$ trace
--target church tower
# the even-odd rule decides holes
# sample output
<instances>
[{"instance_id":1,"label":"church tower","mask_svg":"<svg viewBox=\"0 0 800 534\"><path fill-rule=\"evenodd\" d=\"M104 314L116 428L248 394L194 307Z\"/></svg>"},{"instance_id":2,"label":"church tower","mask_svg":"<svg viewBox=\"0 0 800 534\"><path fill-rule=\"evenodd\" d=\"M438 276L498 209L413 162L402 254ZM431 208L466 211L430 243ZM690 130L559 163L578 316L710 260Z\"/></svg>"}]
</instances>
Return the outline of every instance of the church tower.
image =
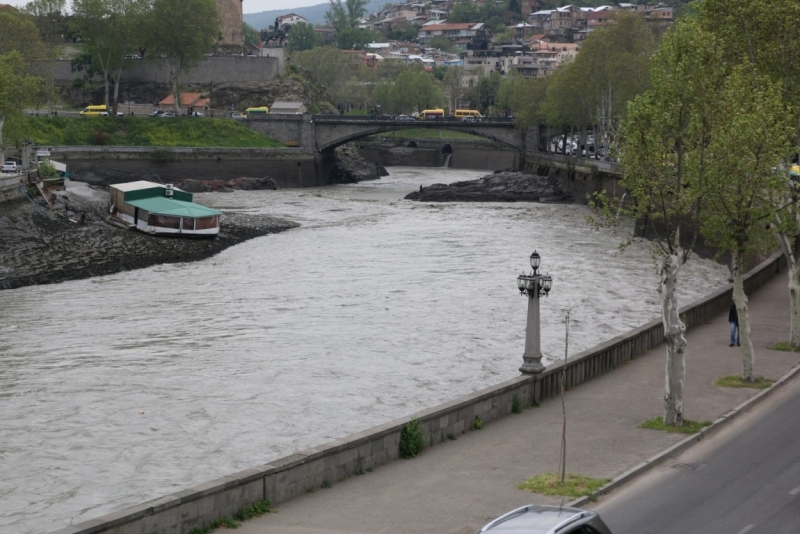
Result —
<instances>
[{"instance_id":1,"label":"church tower","mask_svg":"<svg viewBox=\"0 0 800 534\"><path fill-rule=\"evenodd\" d=\"M226 48L241 48L244 43L243 33L242 29L243 25L243 15L242 0L216 0L220 23L220 38L217 45Z\"/></svg>"}]
</instances>

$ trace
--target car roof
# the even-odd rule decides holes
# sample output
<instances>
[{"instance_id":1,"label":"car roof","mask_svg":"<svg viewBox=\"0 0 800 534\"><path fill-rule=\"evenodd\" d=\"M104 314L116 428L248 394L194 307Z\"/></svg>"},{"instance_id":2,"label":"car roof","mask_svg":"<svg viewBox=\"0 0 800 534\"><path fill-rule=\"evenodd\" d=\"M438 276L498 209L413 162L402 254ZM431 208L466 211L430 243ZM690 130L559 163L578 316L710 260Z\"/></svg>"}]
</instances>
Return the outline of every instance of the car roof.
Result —
<instances>
[{"instance_id":1,"label":"car roof","mask_svg":"<svg viewBox=\"0 0 800 534\"><path fill-rule=\"evenodd\" d=\"M494 534L554 534L558 532L564 527L585 518L588 519L596 514L593 512L577 508L541 505L528 505L509 512L486 525L479 532L490 532Z\"/></svg>"}]
</instances>

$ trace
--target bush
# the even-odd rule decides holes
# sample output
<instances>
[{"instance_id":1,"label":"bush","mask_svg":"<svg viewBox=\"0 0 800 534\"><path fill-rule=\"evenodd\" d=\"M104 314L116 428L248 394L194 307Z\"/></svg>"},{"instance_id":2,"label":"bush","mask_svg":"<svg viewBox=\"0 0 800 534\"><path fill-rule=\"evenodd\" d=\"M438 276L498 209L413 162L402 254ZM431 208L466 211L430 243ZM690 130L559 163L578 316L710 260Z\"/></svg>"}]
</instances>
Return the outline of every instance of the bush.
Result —
<instances>
[{"instance_id":1,"label":"bush","mask_svg":"<svg viewBox=\"0 0 800 534\"><path fill-rule=\"evenodd\" d=\"M515 394L514 394L512 398L512 400L511 409L512 413L517 414L521 413L521 401L519 396Z\"/></svg>"},{"instance_id":2,"label":"bush","mask_svg":"<svg viewBox=\"0 0 800 534\"><path fill-rule=\"evenodd\" d=\"M94 145L99 145L103 146L108 144L112 136L108 133L102 130L94 130L91 134L92 141Z\"/></svg>"},{"instance_id":3,"label":"bush","mask_svg":"<svg viewBox=\"0 0 800 534\"><path fill-rule=\"evenodd\" d=\"M421 422L417 419L413 419L402 429L399 445L400 456L406 459L413 458L421 454L425 447L425 437L422 428Z\"/></svg>"}]
</instances>

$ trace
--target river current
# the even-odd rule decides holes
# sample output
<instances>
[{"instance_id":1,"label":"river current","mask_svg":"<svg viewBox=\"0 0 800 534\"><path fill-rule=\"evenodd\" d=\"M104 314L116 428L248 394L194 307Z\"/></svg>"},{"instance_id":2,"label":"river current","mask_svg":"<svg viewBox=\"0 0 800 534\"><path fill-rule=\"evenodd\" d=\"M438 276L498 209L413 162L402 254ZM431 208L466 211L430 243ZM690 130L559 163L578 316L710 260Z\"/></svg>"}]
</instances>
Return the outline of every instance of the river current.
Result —
<instances>
[{"instance_id":1,"label":"river current","mask_svg":"<svg viewBox=\"0 0 800 534\"><path fill-rule=\"evenodd\" d=\"M516 279L534 248L542 255L542 268L554 278L552 294L542 301L542 346L549 359L564 356L564 309L571 305L570 355L584 350L658 317L657 278L648 242L637 241L622 252L617 246L630 235L630 228L595 230L588 223L586 206L527 203L477 203L427 204L401 200L418 186L478 178L486 171L396 167L382 180L345 186L195 195L195 201L227 211L269 214L301 222L300 228L248 241L203 262L166 265L92 279L0 291L0 533L49 532L354 433L517 376L522 359L527 301L516 290ZM682 306L726 283L728 269L710 261L694 259L682 271L679 295Z\"/></svg>"}]
</instances>

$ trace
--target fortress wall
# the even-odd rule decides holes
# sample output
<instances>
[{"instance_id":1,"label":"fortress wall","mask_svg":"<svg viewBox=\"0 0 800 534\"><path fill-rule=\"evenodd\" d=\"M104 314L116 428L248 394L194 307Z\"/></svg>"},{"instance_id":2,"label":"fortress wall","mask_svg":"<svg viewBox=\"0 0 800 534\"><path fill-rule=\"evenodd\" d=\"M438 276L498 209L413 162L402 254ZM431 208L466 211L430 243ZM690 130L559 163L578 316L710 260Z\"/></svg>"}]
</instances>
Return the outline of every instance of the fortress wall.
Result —
<instances>
[{"instance_id":1,"label":"fortress wall","mask_svg":"<svg viewBox=\"0 0 800 534\"><path fill-rule=\"evenodd\" d=\"M283 74L282 69L282 63L279 58L273 57L239 56L209 56L196 67L185 73L182 78L182 83L212 83L263 82L272 80ZM167 63L154 60L130 59L130 67L123 72L121 83L132 81L141 82L171 83ZM54 70L55 81L69 81L82 76L83 72L72 72L70 60L55 61ZM100 77L96 76L94 81L100 81Z\"/></svg>"}]
</instances>

